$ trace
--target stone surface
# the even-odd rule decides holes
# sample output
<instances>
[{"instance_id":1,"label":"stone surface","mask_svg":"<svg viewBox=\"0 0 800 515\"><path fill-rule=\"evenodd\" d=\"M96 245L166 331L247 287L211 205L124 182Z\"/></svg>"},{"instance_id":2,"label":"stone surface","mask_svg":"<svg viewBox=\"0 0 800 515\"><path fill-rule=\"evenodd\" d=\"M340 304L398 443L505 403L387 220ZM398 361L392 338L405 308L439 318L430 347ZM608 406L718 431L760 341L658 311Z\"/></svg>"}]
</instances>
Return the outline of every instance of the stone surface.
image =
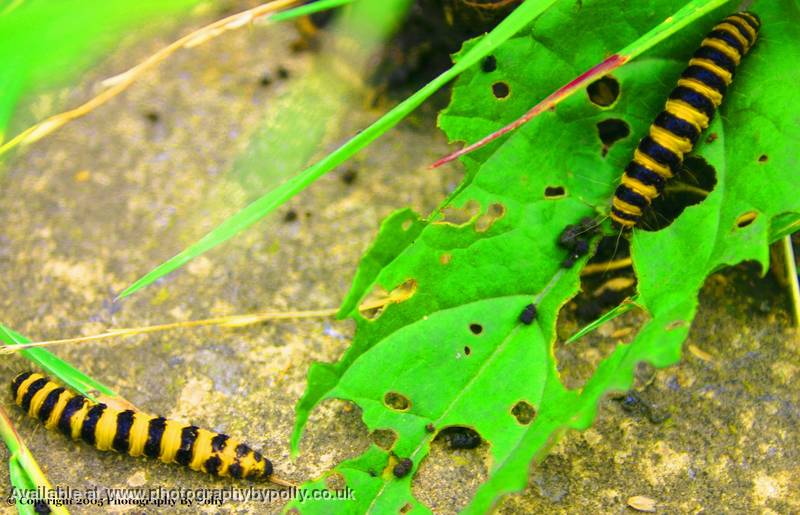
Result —
<instances>
[{"instance_id":1,"label":"stone surface","mask_svg":"<svg viewBox=\"0 0 800 515\"><path fill-rule=\"evenodd\" d=\"M326 144L297 157L286 134L277 111L307 86L315 68L312 53L291 53L292 26L243 29L176 55L121 96L8 161L0 190L0 309L2 322L36 340L98 333L107 328L138 326L266 310L287 311L335 307L347 290L359 258L376 233L382 217L409 204L425 214L457 183L457 171L431 172L425 167L446 150L444 138L434 127L435 108L425 108L340 169L323 178L268 219L144 291L114 305L112 298L135 278L189 244L256 195L262 187L324 152L379 116L380 109L365 109L362 101L345 104L342 118L325 120ZM593 429L567 435L540 467L533 467L527 490L503 501L500 513L627 512L627 499L638 495L656 499L658 512L797 512L800 409L800 347L786 311L787 297L770 276L761 279L753 266L713 276L703 291L700 311L688 343L702 352L687 353L681 365L657 372L640 396L672 416L660 425L612 400L605 400ZM370 442L357 408L342 402L327 402L312 415L299 459L290 462L288 445L295 403L304 390L306 369L313 360L333 361L343 352L353 331L350 322L305 318L234 329L202 328L51 348L55 353L124 395L138 407L241 437L273 459L280 476L300 483L363 451ZM157 462L100 452L45 430L19 412L6 392L1 400L53 484L78 488L171 487L216 488L239 485ZM438 513L453 513L464 506L487 473L488 445L454 452L437 440L414 482L415 495ZM557 350L566 379L577 387L614 345L613 331L639 326L641 317L633 312L599 333ZM186 20L185 27L119 51L66 96L71 106L89 98L97 81L129 67L184 32L217 16L209 12L204 19ZM265 119L266 154L236 160ZM283 503L224 505L222 512L279 512ZM28 366L18 356L0 362L3 381ZM560 331L567 336L579 326L568 312ZM274 153L298 160L290 166L269 159ZM8 467L1 466L0 490L8 491ZM97 511L73 506L73 514Z\"/></svg>"}]
</instances>

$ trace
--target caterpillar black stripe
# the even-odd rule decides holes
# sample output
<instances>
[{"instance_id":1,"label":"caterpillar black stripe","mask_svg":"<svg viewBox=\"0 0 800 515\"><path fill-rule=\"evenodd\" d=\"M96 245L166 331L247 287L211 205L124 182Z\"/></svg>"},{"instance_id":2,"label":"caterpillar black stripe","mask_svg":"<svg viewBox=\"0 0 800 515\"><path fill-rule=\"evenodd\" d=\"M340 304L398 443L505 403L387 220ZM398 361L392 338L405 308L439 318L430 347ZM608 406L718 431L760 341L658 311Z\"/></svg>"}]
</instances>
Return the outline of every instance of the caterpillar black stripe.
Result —
<instances>
[{"instance_id":1,"label":"caterpillar black stripe","mask_svg":"<svg viewBox=\"0 0 800 515\"><path fill-rule=\"evenodd\" d=\"M177 463L195 470L219 476L229 476L239 479L270 479L273 469L271 462L248 446L226 435L199 428L195 426L131 410L118 410L101 403L96 403L61 386L38 373L26 372L15 377L11 384L11 390L17 404L30 415L40 420L47 429L58 429L74 440L81 439L102 451L113 450L136 457L144 455L168 463Z\"/></svg>"},{"instance_id":2,"label":"caterpillar black stripe","mask_svg":"<svg viewBox=\"0 0 800 515\"><path fill-rule=\"evenodd\" d=\"M729 16L715 26L702 42L679 79L677 86L669 96L664 109L656 118L649 130L649 134L640 141L632 161L626 168L620 184L615 192L610 216L615 223L625 229L634 227L647 207L662 191L666 182L679 171L685 154L691 151L701 132L707 128L732 81L736 67L755 43L761 23L757 15L749 12L740 12Z\"/></svg>"}]
</instances>

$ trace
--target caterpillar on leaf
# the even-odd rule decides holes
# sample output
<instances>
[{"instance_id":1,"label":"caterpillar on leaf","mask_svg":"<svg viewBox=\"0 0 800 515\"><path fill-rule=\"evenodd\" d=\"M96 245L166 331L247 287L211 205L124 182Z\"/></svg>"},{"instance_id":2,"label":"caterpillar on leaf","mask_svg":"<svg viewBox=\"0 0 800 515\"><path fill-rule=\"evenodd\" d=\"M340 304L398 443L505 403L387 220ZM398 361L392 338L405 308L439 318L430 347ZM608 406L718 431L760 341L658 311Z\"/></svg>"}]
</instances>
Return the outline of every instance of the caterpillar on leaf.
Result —
<instances>
[{"instance_id":1,"label":"caterpillar on leaf","mask_svg":"<svg viewBox=\"0 0 800 515\"><path fill-rule=\"evenodd\" d=\"M755 43L760 26L760 18L751 12L740 12L729 16L714 27L701 43L666 102L664 110L657 116L648 133L639 143L632 160L626 168L620 184L615 191L610 216L615 224L625 229L631 229L638 223L644 211L661 192L666 182L680 170L684 155L692 150L701 132L707 128L733 79L736 68Z\"/></svg>"}]
</instances>

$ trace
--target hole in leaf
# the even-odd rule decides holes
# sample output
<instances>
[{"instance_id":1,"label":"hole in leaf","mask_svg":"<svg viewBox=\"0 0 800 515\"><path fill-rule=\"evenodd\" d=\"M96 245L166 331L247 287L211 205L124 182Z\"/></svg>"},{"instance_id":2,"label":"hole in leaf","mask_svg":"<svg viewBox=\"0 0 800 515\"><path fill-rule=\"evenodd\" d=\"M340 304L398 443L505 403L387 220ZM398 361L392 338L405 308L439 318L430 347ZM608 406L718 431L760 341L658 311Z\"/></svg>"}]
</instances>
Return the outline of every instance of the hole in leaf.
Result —
<instances>
[{"instance_id":1,"label":"hole in leaf","mask_svg":"<svg viewBox=\"0 0 800 515\"><path fill-rule=\"evenodd\" d=\"M486 73L489 73L495 71L497 67L497 63L496 59L493 55L489 55L482 60L481 66L481 70Z\"/></svg>"},{"instance_id":2,"label":"hole in leaf","mask_svg":"<svg viewBox=\"0 0 800 515\"><path fill-rule=\"evenodd\" d=\"M379 429L372 432L370 436L373 442L379 447L387 451L391 449L394 445L397 439L397 434L395 431L386 429Z\"/></svg>"},{"instance_id":3,"label":"hole in leaf","mask_svg":"<svg viewBox=\"0 0 800 515\"><path fill-rule=\"evenodd\" d=\"M448 206L441 210L442 218L433 223L440 224L448 224L456 226L464 226L477 217L481 209L480 203L474 200L470 200L461 207Z\"/></svg>"},{"instance_id":4,"label":"hole in leaf","mask_svg":"<svg viewBox=\"0 0 800 515\"><path fill-rule=\"evenodd\" d=\"M605 76L595 81L587 86L587 93L591 102L600 107L609 107L615 102L619 95L620 91L620 86L617 80L610 76Z\"/></svg>"},{"instance_id":5,"label":"hole in leaf","mask_svg":"<svg viewBox=\"0 0 800 515\"><path fill-rule=\"evenodd\" d=\"M636 278L629 276L614 277L606 281L592 292L593 297L601 298L609 292L622 292L622 297L626 296L625 293L629 292L636 283Z\"/></svg>"},{"instance_id":6,"label":"hole in leaf","mask_svg":"<svg viewBox=\"0 0 800 515\"><path fill-rule=\"evenodd\" d=\"M581 276L581 293L574 299L575 313L579 321L584 325L595 320L608 310L616 306L633 292L626 290L615 290L604 286L609 280L619 276L626 277L630 276L630 267L624 264L625 259L629 257L629 241L624 238L619 238L615 235L602 238L597 247L587 266L592 272ZM603 292L599 295L594 294L602 288Z\"/></svg>"},{"instance_id":7,"label":"hole in leaf","mask_svg":"<svg viewBox=\"0 0 800 515\"><path fill-rule=\"evenodd\" d=\"M552 199L561 198L566 196L566 189L562 186L547 186L545 189L544 195L546 199Z\"/></svg>"},{"instance_id":8,"label":"hole in leaf","mask_svg":"<svg viewBox=\"0 0 800 515\"><path fill-rule=\"evenodd\" d=\"M387 407L396 411L407 411L411 406L411 401L406 397L399 393L395 392L387 392L384 397L384 403Z\"/></svg>"},{"instance_id":9,"label":"hole in leaf","mask_svg":"<svg viewBox=\"0 0 800 515\"><path fill-rule=\"evenodd\" d=\"M495 98L499 99L503 99L509 96L510 92L510 89L507 83L503 82L497 82L492 85L492 91Z\"/></svg>"},{"instance_id":10,"label":"hole in leaf","mask_svg":"<svg viewBox=\"0 0 800 515\"><path fill-rule=\"evenodd\" d=\"M716 170L700 156L689 156L684 161L683 166L677 177L668 182L662 194L653 201L650 207L645 210L639 227L646 231L655 231L660 230L670 225L687 207L701 203L716 186Z\"/></svg>"},{"instance_id":11,"label":"hole in leaf","mask_svg":"<svg viewBox=\"0 0 800 515\"><path fill-rule=\"evenodd\" d=\"M416 280L412 279L408 279L393 289L389 295L389 300L393 303L399 303L409 299L413 296L416 290L417 284Z\"/></svg>"},{"instance_id":12,"label":"hole in leaf","mask_svg":"<svg viewBox=\"0 0 800 515\"><path fill-rule=\"evenodd\" d=\"M479 446L482 440L478 432L471 428L459 426L451 426L444 429L437 434L435 440L444 439L451 449L473 449Z\"/></svg>"},{"instance_id":13,"label":"hole in leaf","mask_svg":"<svg viewBox=\"0 0 800 515\"><path fill-rule=\"evenodd\" d=\"M748 226L753 223L756 219L758 215L758 213L754 211L751 211L744 213L737 218L736 222L737 228L744 228Z\"/></svg>"},{"instance_id":14,"label":"hole in leaf","mask_svg":"<svg viewBox=\"0 0 800 515\"><path fill-rule=\"evenodd\" d=\"M531 423L535 417L536 411L532 405L526 401L523 400L516 403L513 407L511 411L512 414L521 425L527 425Z\"/></svg>"},{"instance_id":15,"label":"hole in leaf","mask_svg":"<svg viewBox=\"0 0 800 515\"><path fill-rule=\"evenodd\" d=\"M502 204L496 203L492 203L489 207L486 213L485 213L478 218L475 223L475 228L476 232L485 232L500 218L505 214L505 208Z\"/></svg>"},{"instance_id":16,"label":"hole in leaf","mask_svg":"<svg viewBox=\"0 0 800 515\"><path fill-rule=\"evenodd\" d=\"M468 356L471 354L471 348L469 346L465 346L464 349L464 353L467 357Z\"/></svg>"},{"instance_id":17,"label":"hole in leaf","mask_svg":"<svg viewBox=\"0 0 800 515\"><path fill-rule=\"evenodd\" d=\"M471 323L469 327L470 330L473 334L478 335L482 333L483 329L482 325L477 323Z\"/></svg>"},{"instance_id":18,"label":"hole in leaf","mask_svg":"<svg viewBox=\"0 0 800 515\"><path fill-rule=\"evenodd\" d=\"M768 161L768 157L766 154L762 154L758 159L758 161L763 163L764 162Z\"/></svg>"},{"instance_id":19,"label":"hole in leaf","mask_svg":"<svg viewBox=\"0 0 800 515\"><path fill-rule=\"evenodd\" d=\"M413 279L409 279L396 287L390 292L386 292L386 290L377 284L359 307L360 314L365 318L369 320L376 320L390 304L397 304L405 301L412 297L416 292L417 282Z\"/></svg>"},{"instance_id":20,"label":"hole in leaf","mask_svg":"<svg viewBox=\"0 0 800 515\"><path fill-rule=\"evenodd\" d=\"M444 253L440 256L439 260L442 265L446 265L450 263L452 256L450 253Z\"/></svg>"},{"instance_id":21,"label":"hole in leaf","mask_svg":"<svg viewBox=\"0 0 800 515\"><path fill-rule=\"evenodd\" d=\"M344 490L347 485L346 481L343 475L337 472L333 472L325 478L325 482L326 488L330 491L337 491Z\"/></svg>"},{"instance_id":22,"label":"hole in leaf","mask_svg":"<svg viewBox=\"0 0 800 515\"><path fill-rule=\"evenodd\" d=\"M604 158L606 156L611 146L616 142L630 135L630 129L627 123L620 119L613 119L603 120L597 124L598 135L603 145L601 154Z\"/></svg>"}]
</instances>

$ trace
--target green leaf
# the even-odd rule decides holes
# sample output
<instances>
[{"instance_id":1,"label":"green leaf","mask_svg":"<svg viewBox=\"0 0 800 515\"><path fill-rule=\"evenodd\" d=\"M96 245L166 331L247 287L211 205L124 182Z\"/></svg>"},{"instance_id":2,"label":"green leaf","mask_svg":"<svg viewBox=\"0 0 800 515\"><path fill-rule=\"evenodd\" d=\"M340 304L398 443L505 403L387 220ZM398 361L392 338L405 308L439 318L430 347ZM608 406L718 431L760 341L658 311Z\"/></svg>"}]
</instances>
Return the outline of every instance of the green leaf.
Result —
<instances>
[{"instance_id":1,"label":"green leaf","mask_svg":"<svg viewBox=\"0 0 800 515\"><path fill-rule=\"evenodd\" d=\"M118 298L124 298L181 267L189 261L239 233L264 217L315 181L353 156L397 124L445 84L476 63L484 56L518 31L533 18L555 2L555 0L527 0L479 43L470 54L465 55L457 63L337 149L313 165L264 195L226 220L198 241L143 276L122 292Z\"/></svg>"},{"instance_id":2,"label":"green leaf","mask_svg":"<svg viewBox=\"0 0 800 515\"><path fill-rule=\"evenodd\" d=\"M797 223L788 213L800 214L800 199L793 192L797 170L794 143L800 136L800 101L792 91L800 76L797 67L800 12L792 0L753 4L763 21L762 38L743 63L710 132L717 133L716 141L700 143L695 151L716 169L717 185L703 203L687 208L672 225L659 232L634 231L632 255L639 282L638 302L651 316L631 344L620 344L580 390L568 390L560 381L553 348L558 310L578 291L580 265L564 270L559 267L566 253L555 244L563 227L593 213L607 213L612 192L633 151L705 33L734 8L716 9L614 73L622 88L619 98L609 109L593 105L585 94L574 95L523 127L466 157L465 183L425 222L412 221L416 236L401 240L395 220L387 221L365 259L344 308L358 323L355 341L339 363L312 366L307 393L297 406L298 418L293 441L295 448L309 411L324 398L348 399L360 405L368 430L391 429L398 435L392 451L397 457L410 457L418 468L434 435L424 429L430 423L438 431L451 425L473 427L492 445L489 478L479 489L467 511L485 513L504 494L524 488L531 460L541 457L565 430L589 428L600 400L608 391L629 389L637 362L647 361L660 368L676 363L697 307L697 293L707 275L722 266L754 258L766 266L770 227ZM517 118L530 107L530 99L542 98L642 34L686 4L673 0L652 1L620 9L616 1L560 2L527 29L495 50L496 71L468 70L455 85L451 104L441 115L440 124L451 140L473 141ZM380 473L366 484L347 483L356 490L354 511L397 511L404 506L419 507L410 490L411 475L400 479ZM376 320L365 320L354 307L374 288L392 289L414 279L416 291L407 301L387 306ZM625 121L632 134L603 152L596 124L611 117ZM479 212L464 214L465 223L446 223L444 212L478 203ZM356 460L347 461L345 478L360 481L371 472ZM531 301L538 305L538 318L530 327L517 321L522 308ZM532 422L518 421L513 409L520 402L530 403L536 413ZM369 467L384 469L394 457L371 449ZM737 217L750 210L759 213L753 224L737 228ZM493 85L504 81L511 93L500 100L493 95ZM566 196L547 199L546 188L563 186ZM297 506L304 512L335 508L335 504Z\"/></svg>"}]
</instances>

